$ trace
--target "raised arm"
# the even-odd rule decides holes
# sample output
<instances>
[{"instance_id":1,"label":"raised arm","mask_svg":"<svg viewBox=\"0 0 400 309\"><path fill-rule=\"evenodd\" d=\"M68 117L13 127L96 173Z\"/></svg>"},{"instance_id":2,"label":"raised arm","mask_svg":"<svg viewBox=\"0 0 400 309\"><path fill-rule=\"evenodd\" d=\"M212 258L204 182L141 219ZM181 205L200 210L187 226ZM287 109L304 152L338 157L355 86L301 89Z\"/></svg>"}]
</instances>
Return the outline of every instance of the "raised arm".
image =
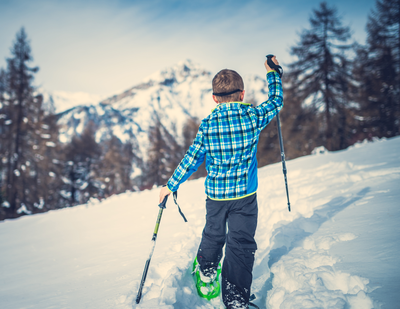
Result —
<instances>
[{"instance_id":1,"label":"raised arm","mask_svg":"<svg viewBox=\"0 0 400 309\"><path fill-rule=\"evenodd\" d=\"M271 69L268 65L267 59L264 64L267 71L267 80L269 91L268 96L268 100L256 107L258 118L258 126L262 129L268 124L281 109L283 105L283 97L282 82L280 77L278 73ZM279 65L279 63L275 56L272 59L275 64Z\"/></svg>"}]
</instances>

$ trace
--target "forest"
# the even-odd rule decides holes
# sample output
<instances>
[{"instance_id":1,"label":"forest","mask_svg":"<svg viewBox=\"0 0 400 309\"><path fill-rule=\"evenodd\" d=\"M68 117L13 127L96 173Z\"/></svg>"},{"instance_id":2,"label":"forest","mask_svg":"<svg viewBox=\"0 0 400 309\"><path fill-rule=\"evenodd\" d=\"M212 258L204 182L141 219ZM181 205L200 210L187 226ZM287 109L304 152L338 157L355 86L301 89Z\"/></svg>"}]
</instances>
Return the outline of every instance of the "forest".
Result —
<instances>
[{"instance_id":1,"label":"forest","mask_svg":"<svg viewBox=\"0 0 400 309\"><path fill-rule=\"evenodd\" d=\"M34 85L35 75L40 68L30 65L33 61L29 38L25 29L21 28L17 33L5 68L0 68L0 220L83 204L94 198L100 200L115 194L146 189L164 185L191 144L200 123L198 119L189 119L183 128L176 128L183 131L183 142L179 143L165 129L155 115L148 134L150 142L146 161L138 159L135 142L123 142L115 136L97 143L95 138L96 126L89 123L81 135L75 135L67 144L59 140L58 114L44 102L43 96ZM316 147L323 146L328 152L344 149L360 141L394 137L400 134L400 0L378 0L369 14L365 28L367 33L366 42L353 43L351 28L344 25L336 8L322 1L311 13L308 26L299 33L298 41L291 46L290 52L295 60L286 67L283 77L285 107L280 114L286 159L291 159L310 154ZM260 136L257 156L259 167L280 161L280 153L277 128L274 120ZM133 159L141 167L141 176L132 178L132 165ZM205 177L206 170L202 166L191 178Z\"/></svg>"}]
</instances>

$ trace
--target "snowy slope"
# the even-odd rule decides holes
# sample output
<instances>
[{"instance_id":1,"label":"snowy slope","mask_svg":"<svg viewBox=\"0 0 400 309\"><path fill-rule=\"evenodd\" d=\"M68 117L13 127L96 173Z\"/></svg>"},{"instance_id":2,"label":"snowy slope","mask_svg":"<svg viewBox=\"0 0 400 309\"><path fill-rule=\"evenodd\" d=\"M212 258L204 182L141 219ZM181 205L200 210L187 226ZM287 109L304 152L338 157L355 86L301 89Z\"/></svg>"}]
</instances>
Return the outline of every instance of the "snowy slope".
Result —
<instances>
[{"instance_id":1,"label":"snowy slope","mask_svg":"<svg viewBox=\"0 0 400 309\"><path fill-rule=\"evenodd\" d=\"M259 169L259 222L256 237L259 249L256 254L252 291L257 297L255 302L262 308L360 308L399 308L400 268L398 263L400 231L398 223L400 219L400 137L388 140L357 145L345 151L303 157L287 162L292 212L288 213L281 164L275 164ZM106 201L0 222L0 309L35 308L94 308L98 309L121 308L214 308L211 304L196 295L189 269L197 249L205 219L203 178L181 185L178 200L189 222L184 223L172 201L168 203L162 219L156 246L140 305L134 304L143 269L151 244L151 238L158 211L158 190L147 191L114 196ZM220 308L221 301L215 300L213 306Z\"/></svg>"}]
</instances>

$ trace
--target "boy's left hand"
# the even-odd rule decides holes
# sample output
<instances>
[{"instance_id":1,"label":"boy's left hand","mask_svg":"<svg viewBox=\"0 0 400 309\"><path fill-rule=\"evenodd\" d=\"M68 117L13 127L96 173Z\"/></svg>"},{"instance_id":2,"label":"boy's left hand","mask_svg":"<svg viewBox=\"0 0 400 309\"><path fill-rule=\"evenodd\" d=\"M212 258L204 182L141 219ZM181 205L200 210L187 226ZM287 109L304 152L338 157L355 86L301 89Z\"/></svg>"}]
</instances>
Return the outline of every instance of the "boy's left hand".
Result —
<instances>
[{"instance_id":1,"label":"boy's left hand","mask_svg":"<svg viewBox=\"0 0 400 309\"><path fill-rule=\"evenodd\" d=\"M268 63L268 59L266 59L264 64L267 71L267 72L272 71L273 71L273 69L269 67ZM279 63L276 57L277 56L274 56L270 59L277 65L279 65Z\"/></svg>"},{"instance_id":2,"label":"boy's left hand","mask_svg":"<svg viewBox=\"0 0 400 309\"><path fill-rule=\"evenodd\" d=\"M163 203L162 202L167 195L168 197L171 193L171 191L166 187L168 186L165 186L161 188L159 198L159 203Z\"/></svg>"}]
</instances>

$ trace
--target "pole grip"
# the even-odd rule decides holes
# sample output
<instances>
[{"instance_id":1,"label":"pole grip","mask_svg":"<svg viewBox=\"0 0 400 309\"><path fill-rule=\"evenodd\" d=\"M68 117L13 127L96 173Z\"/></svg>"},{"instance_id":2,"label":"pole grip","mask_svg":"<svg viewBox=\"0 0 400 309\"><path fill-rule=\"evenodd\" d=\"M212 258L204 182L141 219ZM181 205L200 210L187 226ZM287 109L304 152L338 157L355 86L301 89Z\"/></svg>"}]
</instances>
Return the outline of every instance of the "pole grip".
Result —
<instances>
[{"instance_id":1,"label":"pole grip","mask_svg":"<svg viewBox=\"0 0 400 309\"><path fill-rule=\"evenodd\" d=\"M166 195L162 202L158 205L160 208L165 209L166 207L166 203L168 198L168 194L167 197Z\"/></svg>"},{"instance_id":2,"label":"pole grip","mask_svg":"<svg viewBox=\"0 0 400 309\"><path fill-rule=\"evenodd\" d=\"M281 66L276 64L272 61L272 57L275 55L269 54L265 57L267 57L267 63L269 67L277 72L282 79L283 71L283 70Z\"/></svg>"}]
</instances>

